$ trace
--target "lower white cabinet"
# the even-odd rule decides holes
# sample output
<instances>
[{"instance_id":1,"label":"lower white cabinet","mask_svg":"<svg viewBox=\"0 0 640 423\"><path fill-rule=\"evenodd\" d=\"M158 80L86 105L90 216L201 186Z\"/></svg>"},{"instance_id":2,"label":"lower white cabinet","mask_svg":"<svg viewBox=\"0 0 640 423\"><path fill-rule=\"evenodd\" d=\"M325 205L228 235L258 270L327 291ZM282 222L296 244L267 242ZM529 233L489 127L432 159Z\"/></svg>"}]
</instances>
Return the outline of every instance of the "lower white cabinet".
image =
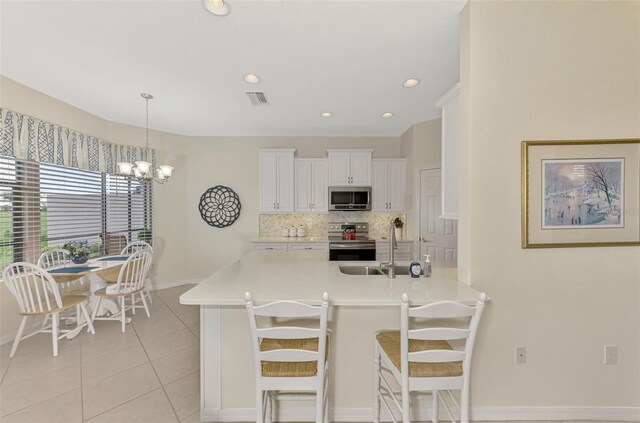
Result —
<instances>
[{"instance_id":1,"label":"lower white cabinet","mask_svg":"<svg viewBox=\"0 0 640 423\"><path fill-rule=\"evenodd\" d=\"M328 251L328 243L289 243L288 247L288 251Z\"/></svg>"},{"instance_id":2,"label":"lower white cabinet","mask_svg":"<svg viewBox=\"0 0 640 423\"><path fill-rule=\"evenodd\" d=\"M406 261L412 261L413 259L414 244L413 241L397 241L398 246L395 252L395 262ZM376 260L388 262L390 259L389 240L378 240L376 243Z\"/></svg>"},{"instance_id":3,"label":"lower white cabinet","mask_svg":"<svg viewBox=\"0 0 640 423\"><path fill-rule=\"evenodd\" d=\"M282 252L287 251L287 244L285 243L269 243L271 244L263 243L252 243L252 251L280 251Z\"/></svg>"},{"instance_id":4,"label":"lower white cabinet","mask_svg":"<svg viewBox=\"0 0 640 423\"><path fill-rule=\"evenodd\" d=\"M252 251L273 251L277 252L296 251L323 251L328 252L328 242L271 242L267 243L263 242L252 242Z\"/></svg>"}]
</instances>

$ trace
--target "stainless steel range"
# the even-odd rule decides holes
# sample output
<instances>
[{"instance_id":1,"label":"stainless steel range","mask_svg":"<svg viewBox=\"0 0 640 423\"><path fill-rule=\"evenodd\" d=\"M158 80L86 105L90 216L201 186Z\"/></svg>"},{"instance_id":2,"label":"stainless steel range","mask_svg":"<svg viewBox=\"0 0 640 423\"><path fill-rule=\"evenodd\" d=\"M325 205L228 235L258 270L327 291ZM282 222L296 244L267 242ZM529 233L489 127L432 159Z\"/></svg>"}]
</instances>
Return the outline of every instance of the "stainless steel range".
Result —
<instances>
[{"instance_id":1,"label":"stainless steel range","mask_svg":"<svg viewBox=\"0 0 640 423\"><path fill-rule=\"evenodd\" d=\"M329 261L376 261L376 245L375 240L369 238L369 225L365 222L350 222L338 223L334 222L328 224L329 250Z\"/></svg>"}]
</instances>

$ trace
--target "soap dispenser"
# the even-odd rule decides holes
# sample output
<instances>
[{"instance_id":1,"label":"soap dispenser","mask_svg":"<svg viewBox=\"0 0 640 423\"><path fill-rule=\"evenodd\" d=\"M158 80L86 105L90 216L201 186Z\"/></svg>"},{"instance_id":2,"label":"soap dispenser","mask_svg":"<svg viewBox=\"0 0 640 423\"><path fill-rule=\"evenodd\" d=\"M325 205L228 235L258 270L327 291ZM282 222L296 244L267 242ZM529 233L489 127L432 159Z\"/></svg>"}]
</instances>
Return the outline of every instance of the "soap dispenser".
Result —
<instances>
[{"instance_id":1,"label":"soap dispenser","mask_svg":"<svg viewBox=\"0 0 640 423\"><path fill-rule=\"evenodd\" d=\"M432 268L430 260L430 255L426 254L428 255L424 255L425 258L423 268L423 275L428 278L432 276Z\"/></svg>"},{"instance_id":2,"label":"soap dispenser","mask_svg":"<svg viewBox=\"0 0 640 423\"><path fill-rule=\"evenodd\" d=\"M414 278L419 278L422 272L422 270L421 266L416 257L414 257L414 259L410 265L409 268L409 272L411 277Z\"/></svg>"}]
</instances>

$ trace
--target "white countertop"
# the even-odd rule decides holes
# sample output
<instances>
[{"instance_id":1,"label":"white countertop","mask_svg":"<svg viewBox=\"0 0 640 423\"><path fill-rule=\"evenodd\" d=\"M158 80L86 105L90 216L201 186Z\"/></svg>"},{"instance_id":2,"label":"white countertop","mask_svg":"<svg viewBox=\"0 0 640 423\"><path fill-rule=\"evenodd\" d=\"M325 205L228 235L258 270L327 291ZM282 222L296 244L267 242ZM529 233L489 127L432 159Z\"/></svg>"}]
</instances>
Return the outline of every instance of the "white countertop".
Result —
<instances>
[{"instance_id":1,"label":"white countertop","mask_svg":"<svg viewBox=\"0 0 640 423\"><path fill-rule=\"evenodd\" d=\"M294 300L312 303L319 303L323 291L329 292L331 305L372 306L396 306L400 304L400 297L405 291L409 296L411 304L418 305L443 300L455 300L474 304L479 294L477 290L444 275L451 269L434 268L432 277L413 279L408 275L390 279L383 275L361 276L341 274L339 265L377 265L377 262L344 262L328 261L325 252L306 252L252 252L219 271L182 295L180 299L181 304L198 305L244 305L244 293L248 291L259 301Z\"/></svg>"},{"instance_id":2,"label":"white countertop","mask_svg":"<svg viewBox=\"0 0 640 423\"><path fill-rule=\"evenodd\" d=\"M326 237L261 237L250 240L255 243L328 243L329 239Z\"/></svg>"}]
</instances>

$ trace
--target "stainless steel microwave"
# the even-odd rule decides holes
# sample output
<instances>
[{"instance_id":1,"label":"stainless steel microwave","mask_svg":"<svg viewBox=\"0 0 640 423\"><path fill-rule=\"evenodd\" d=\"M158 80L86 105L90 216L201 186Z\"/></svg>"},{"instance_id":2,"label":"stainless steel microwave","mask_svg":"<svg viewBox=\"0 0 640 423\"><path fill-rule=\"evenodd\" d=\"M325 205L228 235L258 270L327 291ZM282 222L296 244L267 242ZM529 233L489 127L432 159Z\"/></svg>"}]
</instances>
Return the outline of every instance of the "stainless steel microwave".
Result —
<instances>
[{"instance_id":1,"label":"stainless steel microwave","mask_svg":"<svg viewBox=\"0 0 640 423\"><path fill-rule=\"evenodd\" d=\"M371 210L371 187L329 187L329 211L367 211Z\"/></svg>"}]
</instances>

